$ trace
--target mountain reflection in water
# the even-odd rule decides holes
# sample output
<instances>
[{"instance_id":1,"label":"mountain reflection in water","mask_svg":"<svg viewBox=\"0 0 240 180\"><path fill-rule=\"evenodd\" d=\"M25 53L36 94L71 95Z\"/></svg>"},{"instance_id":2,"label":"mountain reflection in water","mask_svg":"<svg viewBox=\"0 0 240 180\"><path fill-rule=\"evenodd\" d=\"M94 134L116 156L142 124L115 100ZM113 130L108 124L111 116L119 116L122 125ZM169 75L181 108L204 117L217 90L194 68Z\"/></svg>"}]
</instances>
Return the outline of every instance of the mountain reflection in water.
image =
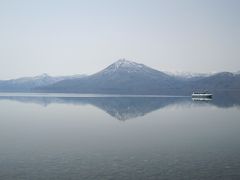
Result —
<instances>
[{"instance_id":1,"label":"mountain reflection in water","mask_svg":"<svg viewBox=\"0 0 240 180\"><path fill-rule=\"evenodd\" d=\"M156 110L164 108L175 105L187 106L191 106L198 105L198 106L207 105L214 106L222 108L227 108L240 105L240 96L236 93L215 93L214 98L210 101L192 101L191 97L173 97L169 96L163 97L158 96L154 97L139 96L119 97L110 96L108 97L104 96L88 97L69 97L39 96L28 96L28 94L19 95L15 96L14 94L10 95L4 95L0 94L0 100L11 100L20 102L25 103L34 103L46 107L51 104L55 103L60 104L84 105L92 105L102 110L110 115L115 118L122 121L134 118L145 115Z\"/></svg>"}]
</instances>

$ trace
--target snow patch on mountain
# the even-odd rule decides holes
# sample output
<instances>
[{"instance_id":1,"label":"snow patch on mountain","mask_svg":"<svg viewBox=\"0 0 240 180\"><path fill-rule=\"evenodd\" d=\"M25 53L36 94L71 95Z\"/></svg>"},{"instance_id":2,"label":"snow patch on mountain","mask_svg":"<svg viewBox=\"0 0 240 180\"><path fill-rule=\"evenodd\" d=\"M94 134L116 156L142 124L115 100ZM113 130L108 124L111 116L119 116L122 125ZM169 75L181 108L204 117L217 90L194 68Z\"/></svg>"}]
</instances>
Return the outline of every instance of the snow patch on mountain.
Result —
<instances>
[{"instance_id":1,"label":"snow patch on mountain","mask_svg":"<svg viewBox=\"0 0 240 180\"><path fill-rule=\"evenodd\" d=\"M119 60L109 66L102 71L101 72L101 73L108 74L113 73L117 71L124 71L128 73L134 72L138 72L143 70L146 66L142 64L141 64L131 61L124 59L119 59Z\"/></svg>"},{"instance_id":2,"label":"snow patch on mountain","mask_svg":"<svg viewBox=\"0 0 240 180\"><path fill-rule=\"evenodd\" d=\"M240 71L238 71L233 74L237 75L240 75Z\"/></svg>"},{"instance_id":3,"label":"snow patch on mountain","mask_svg":"<svg viewBox=\"0 0 240 180\"><path fill-rule=\"evenodd\" d=\"M188 79L198 77L208 77L214 74L215 74L215 72L207 73L195 73L191 72L177 71L162 71L165 73L169 75L181 78L185 78Z\"/></svg>"}]
</instances>

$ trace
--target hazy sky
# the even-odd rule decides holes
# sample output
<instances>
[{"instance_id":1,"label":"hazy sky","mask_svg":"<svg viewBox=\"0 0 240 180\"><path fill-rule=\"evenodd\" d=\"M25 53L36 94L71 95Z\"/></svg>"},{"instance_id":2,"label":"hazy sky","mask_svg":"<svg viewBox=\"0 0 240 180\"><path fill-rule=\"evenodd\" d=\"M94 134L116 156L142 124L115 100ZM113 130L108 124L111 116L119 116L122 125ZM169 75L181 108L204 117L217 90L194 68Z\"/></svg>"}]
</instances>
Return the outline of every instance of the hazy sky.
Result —
<instances>
[{"instance_id":1,"label":"hazy sky","mask_svg":"<svg viewBox=\"0 0 240 180\"><path fill-rule=\"evenodd\" d=\"M93 1L89 0L84 1L78 0L0 0L0 80L22 76L30 76L45 73L52 75L90 74L100 70L120 58L124 58L138 62L160 70L175 71L205 72L222 71L240 71L240 0L181 0L177 1L145 0L97 0Z\"/></svg>"}]
</instances>

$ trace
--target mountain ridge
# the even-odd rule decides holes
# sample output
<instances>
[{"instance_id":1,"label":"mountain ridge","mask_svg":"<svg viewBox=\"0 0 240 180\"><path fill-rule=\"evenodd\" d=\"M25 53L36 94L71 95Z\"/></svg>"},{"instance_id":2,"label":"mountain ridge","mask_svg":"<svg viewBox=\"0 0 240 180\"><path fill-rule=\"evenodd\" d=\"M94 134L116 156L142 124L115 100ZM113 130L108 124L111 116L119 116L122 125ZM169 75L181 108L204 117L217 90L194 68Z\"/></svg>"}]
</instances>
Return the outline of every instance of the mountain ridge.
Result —
<instances>
[{"instance_id":1,"label":"mountain ridge","mask_svg":"<svg viewBox=\"0 0 240 180\"><path fill-rule=\"evenodd\" d=\"M79 79L67 80L61 81L52 85L40 88L39 90L45 92L53 92L86 93L113 94L176 94L183 95L188 94L196 90L204 90L208 89L212 91L219 89L240 89L240 83L238 75L231 73L222 72L207 76L197 76L185 78L168 74L158 70L149 67L145 65L123 59L121 59L108 66L104 69L96 73L86 77ZM233 83L235 87L233 87L228 83ZM235 78L234 81L231 79Z\"/></svg>"},{"instance_id":2,"label":"mountain ridge","mask_svg":"<svg viewBox=\"0 0 240 180\"><path fill-rule=\"evenodd\" d=\"M83 77L86 75L81 75L63 76L51 76L45 73L39 75L31 77L23 77L14 79L4 80L0 80L0 91L3 92L13 92L18 91L22 92L26 91L30 91L35 88L42 86L50 85L63 80Z\"/></svg>"},{"instance_id":3,"label":"mountain ridge","mask_svg":"<svg viewBox=\"0 0 240 180\"><path fill-rule=\"evenodd\" d=\"M160 71L151 68L142 64L137 63L123 59L121 59L110 65L104 69L96 73L86 77L79 79L69 80L65 80L46 87L39 88L44 91L57 92L62 92L85 93L97 93L126 94L146 94L147 92L153 94L157 93L160 89L164 89L171 88L172 84L168 81L175 81L176 78L168 75Z\"/></svg>"},{"instance_id":4,"label":"mountain ridge","mask_svg":"<svg viewBox=\"0 0 240 180\"><path fill-rule=\"evenodd\" d=\"M221 90L240 90L240 74L237 73L223 72L205 75L201 74L190 76L184 76L169 74L163 71L160 71L147 66L146 65L123 59L121 59L111 64L102 70L91 75L85 76L67 76L53 77L43 74L32 79L31 83L20 83L22 89L17 86L12 86L8 89L4 88L4 83L11 82L13 80L5 81L0 81L0 91L19 91L20 88L23 91L40 92L63 93L83 93L106 94L150 94L183 95L188 94L194 91L208 90L212 91ZM22 78L18 79L18 83Z\"/></svg>"}]
</instances>

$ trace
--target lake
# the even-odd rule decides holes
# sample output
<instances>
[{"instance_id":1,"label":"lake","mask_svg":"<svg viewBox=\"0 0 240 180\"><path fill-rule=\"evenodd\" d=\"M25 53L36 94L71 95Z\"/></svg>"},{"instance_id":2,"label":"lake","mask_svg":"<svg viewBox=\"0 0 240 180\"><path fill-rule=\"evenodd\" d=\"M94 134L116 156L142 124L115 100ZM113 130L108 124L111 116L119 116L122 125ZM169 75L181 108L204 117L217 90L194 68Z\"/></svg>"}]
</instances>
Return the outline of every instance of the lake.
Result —
<instances>
[{"instance_id":1,"label":"lake","mask_svg":"<svg viewBox=\"0 0 240 180\"><path fill-rule=\"evenodd\" d=\"M177 96L129 96L99 95L55 94L33 94L11 93L0 93L0 179L9 180L31 180L35 179L40 180L56 179L60 180L91 179L117 179L121 180L128 179L185 179L240 179L240 95L233 93L214 94L212 101L193 101L191 97Z\"/></svg>"}]
</instances>

